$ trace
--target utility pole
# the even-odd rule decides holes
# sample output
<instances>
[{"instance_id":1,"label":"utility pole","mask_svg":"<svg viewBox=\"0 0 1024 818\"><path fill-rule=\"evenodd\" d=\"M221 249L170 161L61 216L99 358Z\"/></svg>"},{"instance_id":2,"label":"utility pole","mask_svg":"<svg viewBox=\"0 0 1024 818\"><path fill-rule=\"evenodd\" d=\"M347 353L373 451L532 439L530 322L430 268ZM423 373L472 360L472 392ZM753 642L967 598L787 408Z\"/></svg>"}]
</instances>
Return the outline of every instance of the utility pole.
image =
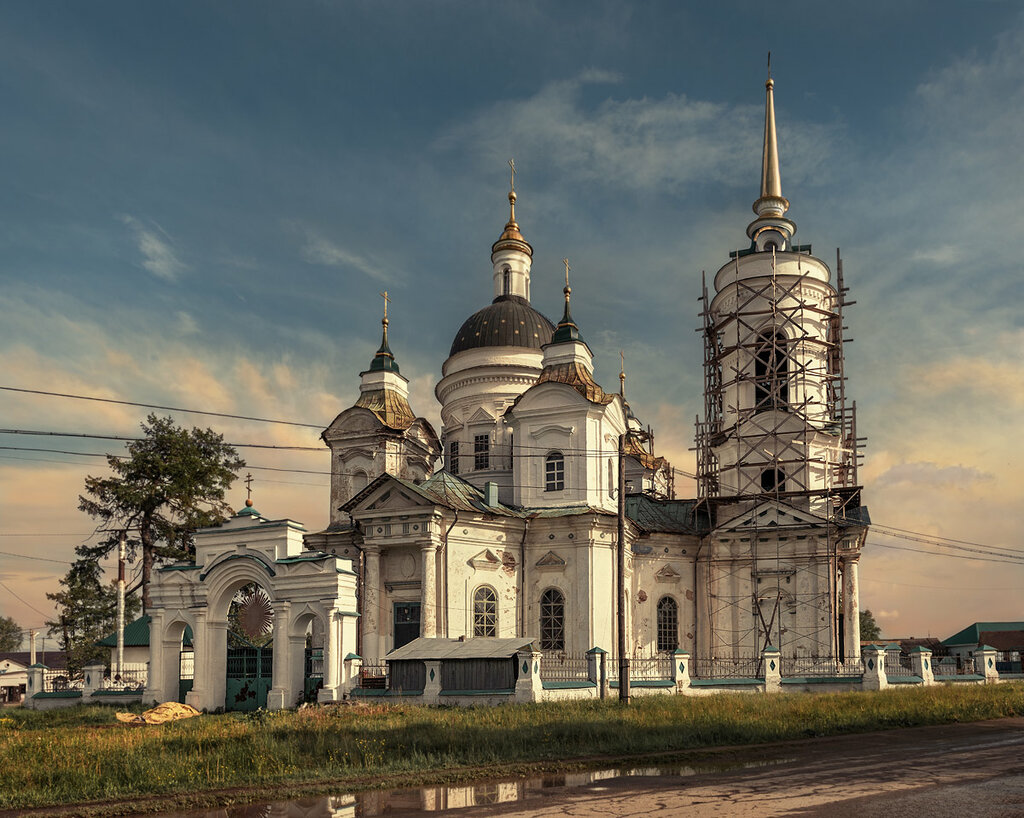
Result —
<instances>
[{"instance_id":1,"label":"utility pole","mask_svg":"<svg viewBox=\"0 0 1024 818\"><path fill-rule=\"evenodd\" d=\"M125 611L125 588L126 584L125 573L126 549L126 532L122 530L119 537L118 554L117 608L117 650L115 679L120 680L123 675Z\"/></svg>"},{"instance_id":2,"label":"utility pole","mask_svg":"<svg viewBox=\"0 0 1024 818\"><path fill-rule=\"evenodd\" d=\"M627 653L626 626L625 552L625 442L627 432L624 431L618 438L618 478L617 567L618 603L617 619L618 627L619 683L619 701L628 704L630 699L630 665Z\"/></svg>"}]
</instances>

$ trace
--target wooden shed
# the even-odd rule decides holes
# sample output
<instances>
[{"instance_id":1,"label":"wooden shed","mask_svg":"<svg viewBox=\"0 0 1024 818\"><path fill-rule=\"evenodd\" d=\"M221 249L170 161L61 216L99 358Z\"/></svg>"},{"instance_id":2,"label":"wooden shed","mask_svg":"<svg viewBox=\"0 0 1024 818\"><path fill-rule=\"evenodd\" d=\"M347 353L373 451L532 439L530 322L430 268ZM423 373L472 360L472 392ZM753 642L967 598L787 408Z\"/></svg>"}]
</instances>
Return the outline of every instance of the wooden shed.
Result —
<instances>
[{"instance_id":1,"label":"wooden shed","mask_svg":"<svg viewBox=\"0 0 1024 818\"><path fill-rule=\"evenodd\" d=\"M468 692L497 692L510 693L514 690L518 676L517 652L531 648L533 639L478 637L464 640L420 637L390 653L384 658L388 665L388 689L395 692L408 692L421 691L426 687L427 675L426 662L440 662L440 690L447 693Z\"/></svg>"}]
</instances>

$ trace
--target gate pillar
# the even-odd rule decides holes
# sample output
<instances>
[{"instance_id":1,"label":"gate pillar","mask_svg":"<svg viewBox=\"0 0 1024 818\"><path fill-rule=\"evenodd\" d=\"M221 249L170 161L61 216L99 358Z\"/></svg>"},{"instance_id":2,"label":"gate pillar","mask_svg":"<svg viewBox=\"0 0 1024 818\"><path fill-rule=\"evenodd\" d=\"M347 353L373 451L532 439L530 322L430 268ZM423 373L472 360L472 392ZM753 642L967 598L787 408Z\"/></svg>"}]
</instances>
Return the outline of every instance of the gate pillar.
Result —
<instances>
[{"instance_id":1,"label":"gate pillar","mask_svg":"<svg viewBox=\"0 0 1024 818\"><path fill-rule=\"evenodd\" d=\"M274 620L273 629L273 648L272 685L267 698L267 710L286 709L295 705L298 693L293 686L293 662L295 658L292 644L289 634L288 622L290 613L291 603L286 600L272 603Z\"/></svg>"}]
</instances>

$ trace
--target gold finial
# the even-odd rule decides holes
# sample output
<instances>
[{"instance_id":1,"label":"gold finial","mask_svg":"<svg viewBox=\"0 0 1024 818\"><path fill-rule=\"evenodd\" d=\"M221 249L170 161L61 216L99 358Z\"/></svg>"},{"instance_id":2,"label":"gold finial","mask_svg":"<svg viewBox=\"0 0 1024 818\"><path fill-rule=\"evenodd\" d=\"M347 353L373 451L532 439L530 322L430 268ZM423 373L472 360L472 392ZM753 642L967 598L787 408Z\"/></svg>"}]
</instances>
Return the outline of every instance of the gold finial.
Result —
<instances>
[{"instance_id":1,"label":"gold finial","mask_svg":"<svg viewBox=\"0 0 1024 818\"><path fill-rule=\"evenodd\" d=\"M514 186L515 176L516 170L514 162L514 158L510 158L508 161L510 168L510 191L514 192Z\"/></svg>"},{"instance_id":2,"label":"gold finial","mask_svg":"<svg viewBox=\"0 0 1024 818\"><path fill-rule=\"evenodd\" d=\"M624 386L626 378L624 367L624 351L620 350L620 372L619 376L620 382L620 396L624 399L625 397Z\"/></svg>"},{"instance_id":3,"label":"gold finial","mask_svg":"<svg viewBox=\"0 0 1024 818\"><path fill-rule=\"evenodd\" d=\"M568 258L563 258L562 261L565 267L565 286L563 291L567 305L570 299L570 296L572 291L569 282L570 264Z\"/></svg>"},{"instance_id":4,"label":"gold finial","mask_svg":"<svg viewBox=\"0 0 1024 818\"><path fill-rule=\"evenodd\" d=\"M508 226L516 226L515 205L517 198L514 188L515 176L516 170L514 160L510 158L508 162L510 169L510 190L508 197L510 208L510 214Z\"/></svg>"},{"instance_id":5,"label":"gold finial","mask_svg":"<svg viewBox=\"0 0 1024 818\"><path fill-rule=\"evenodd\" d=\"M251 497L253 478L252 474L248 472L244 480L245 484L246 484L247 496L245 503L246 507L253 507L253 502Z\"/></svg>"},{"instance_id":6,"label":"gold finial","mask_svg":"<svg viewBox=\"0 0 1024 818\"><path fill-rule=\"evenodd\" d=\"M772 82L771 67L771 52L769 51L768 53L767 66L768 82Z\"/></svg>"},{"instance_id":7,"label":"gold finial","mask_svg":"<svg viewBox=\"0 0 1024 818\"><path fill-rule=\"evenodd\" d=\"M389 323L387 315L388 311L388 304L391 299L387 291L380 292L380 294L384 301L384 309L382 321L382 324L386 332L387 327Z\"/></svg>"}]
</instances>

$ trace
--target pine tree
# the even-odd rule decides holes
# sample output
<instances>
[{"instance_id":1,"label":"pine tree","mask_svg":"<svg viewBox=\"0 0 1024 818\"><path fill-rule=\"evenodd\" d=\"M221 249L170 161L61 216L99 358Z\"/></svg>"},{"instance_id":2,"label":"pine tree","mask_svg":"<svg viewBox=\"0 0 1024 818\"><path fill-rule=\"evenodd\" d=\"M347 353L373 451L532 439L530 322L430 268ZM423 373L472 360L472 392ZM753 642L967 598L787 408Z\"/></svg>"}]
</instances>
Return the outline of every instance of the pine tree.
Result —
<instances>
[{"instance_id":1,"label":"pine tree","mask_svg":"<svg viewBox=\"0 0 1024 818\"><path fill-rule=\"evenodd\" d=\"M120 532L127 531L129 556L142 551L142 610L150 608L149 585L153 568L158 558L185 559L194 555L193 535L196 530L223 522L232 511L225 500L225 493L244 464L234 449L210 429L187 429L176 426L170 417L161 418L151 414L142 425L143 438L129 443L127 457L107 456L112 477L86 477L84 495L79 497L79 509L99 520L106 537L98 545L86 547L81 555L97 559L117 548Z\"/></svg>"}]
</instances>

